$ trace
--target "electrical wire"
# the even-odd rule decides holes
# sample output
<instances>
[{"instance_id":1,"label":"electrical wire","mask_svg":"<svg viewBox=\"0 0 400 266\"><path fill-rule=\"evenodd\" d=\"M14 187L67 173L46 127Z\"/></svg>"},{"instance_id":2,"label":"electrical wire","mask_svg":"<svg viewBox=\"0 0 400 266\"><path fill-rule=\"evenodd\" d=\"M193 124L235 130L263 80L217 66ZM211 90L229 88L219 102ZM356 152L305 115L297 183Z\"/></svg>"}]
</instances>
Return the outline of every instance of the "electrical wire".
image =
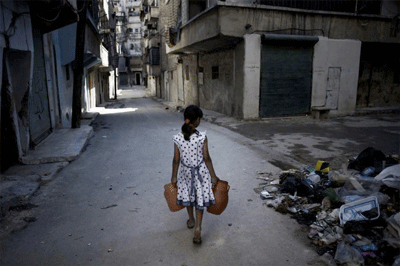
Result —
<instances>
[{"instance_id":1,"label":"electrical wire","mask_svg":"<svg viewBox=\"0 0 400 266\"><path fill-rule=\"evenodd\" d=\"M53 19L49 19L42 17L38 15L35 15L39 18L45 21L50 22L55 22L53 21L57 20L61 13L61 11L65 4L65 0L61 0L59 10L58 8L58 12L57 14Z\"/></svg>"},{"instance_id":2,"label":"electrical wire","mask_svg":"<svg viewBox=\"0 0 400 266\"><path fill-rule=\"evenodd\" d=\"M81 9L79 10L75 9L77 12L78 13L82 12L86 6L87 5L87 1L83 1L84 3Z\"/></svg>"}]
</instances>

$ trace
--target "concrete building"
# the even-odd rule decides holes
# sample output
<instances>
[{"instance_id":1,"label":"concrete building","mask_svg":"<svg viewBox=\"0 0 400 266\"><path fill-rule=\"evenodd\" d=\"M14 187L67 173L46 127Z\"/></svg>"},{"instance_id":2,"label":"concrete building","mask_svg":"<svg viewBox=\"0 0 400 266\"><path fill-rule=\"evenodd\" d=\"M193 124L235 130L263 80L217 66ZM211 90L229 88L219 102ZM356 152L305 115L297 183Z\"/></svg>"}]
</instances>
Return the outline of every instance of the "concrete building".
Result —
<instances>
[{"instance_id":1,"label":"concrete building","mask_svg":"<svg viewBox=\"0 0 400 266\"><path fill-rule=\"evenodd\" d=\"M213 1L168 0L163 8L169 13L163 22L166 28L164 36L166 44L165 51L169 56L174 55L178 59L168 62L168 81L161 83L162 97L182 105L197 104L204 108L209 109L229 115L247 119L276 116L329 113L334 115L351 114L359 107L400 105L400 24L399 20L400 2L391 0L369 1L365 0L343 1L329 0L307 1L237 1L233 0Z\"/></svg>"},{"instance_id":2,"label":"concrete building","mask_svg":"<svg viewBox=\"0 0 400 266\"><path fill-rule=\"evenodd\" d=\"M145 69L147 81L146 84L152 95L161 95L161 88L160 83L161 79L160 44L160 39L159 18L160 14L159 1L157 0L144 0L142 3L143 9L142 7L141 18L145 28L143 38L144 38L143 55L143 61Z\"/></svg>"},{"instance_id":3,"label":"concrete building","mask_svg":"<svg viewBox=\"0 0 400 266\"><path fill-rule=\"evenodd\" d=\"M1 124L1 171L18 162L21 157L27 154L29 150L50 134L52 130L60 123L59 114L59 101L53 68L54 47L51 40L43 37L45 33L52 31L77 21L76 0L70 0L60 3L40 1L33 3L29 1L0 1L0 33L0 52Z\"/></svg>"},{"instance_id":4,"label":"concrete building","mask_svg":"<svg viewBox=\"0 0 400 266\"><path fill-rule=\"evenodd\" d=\"M71 127L73 85L75 61L76 23L78 19L77 0L55 1L10 1L0 1L0 33L0 57L1 116L1 171L5 170L10 166L17 163L57 128L64 127ZM115 68L117 61L113 31L113 10L112 1L102 0L86 0L88 12L86 27L85 46L85 71L82 94L82 113L108 99L115 97L115 87L116 81Z\"/></svg>"},{"instance_id":5,"label":"concrete building","mask_svg":"<svg viewBox=\"0 0 400 266\"><path fill-rule=\"evenodd\" d=\"M144 85L145 73L143 66L143 58L142 60L143 52L143 29L140 17L141 1L137 0L118 0L117 5L118 11L117 15L118 19L117 28L117 41L119 45L119 49L120 61L119 68L120 82L121 86Z\"/></svg>"}]
</instances>

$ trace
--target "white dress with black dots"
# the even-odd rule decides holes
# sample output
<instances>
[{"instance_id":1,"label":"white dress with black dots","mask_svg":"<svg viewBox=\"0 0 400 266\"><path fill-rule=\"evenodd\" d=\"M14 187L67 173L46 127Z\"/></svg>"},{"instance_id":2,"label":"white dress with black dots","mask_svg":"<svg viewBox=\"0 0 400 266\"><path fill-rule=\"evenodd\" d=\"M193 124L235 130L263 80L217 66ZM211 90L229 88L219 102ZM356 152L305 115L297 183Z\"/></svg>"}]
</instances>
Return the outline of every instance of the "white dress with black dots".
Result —
<instances>
[{"instance_id":1,"label":"white dress with black dots","mask_svg":"<svg viewBox=\"0 0 400 266\"><path fill-rule=\"evenodd\" d=\"M203 154L203 148L206 137L205 132L196 132L191 135L189 141L186 141L182 133L173 136L173 140L179 149L180 153L180 169L178 173L177 182L178 191L177 202L178 205L189 206L194 206L198 209L203 210L206 206L215 205L215 198L212 190L211 177L208 169L204 161Z\"/></svg>"}]
</instances>

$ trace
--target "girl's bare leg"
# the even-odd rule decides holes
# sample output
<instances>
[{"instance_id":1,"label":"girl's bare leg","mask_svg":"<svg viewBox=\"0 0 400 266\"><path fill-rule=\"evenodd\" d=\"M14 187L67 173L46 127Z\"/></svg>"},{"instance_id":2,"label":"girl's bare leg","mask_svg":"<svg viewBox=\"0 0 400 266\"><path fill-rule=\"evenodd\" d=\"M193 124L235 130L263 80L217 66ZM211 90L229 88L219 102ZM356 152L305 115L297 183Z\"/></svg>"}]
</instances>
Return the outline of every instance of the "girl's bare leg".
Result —
<instances>
[{"instance_id":1,"label":"girl's bare leg","mask_svg":"<svg viewBox=\"0 0 400 266\"><path fill-rule=\"evenodd\" d=\"M194 243L199 244L201 243L201 229L203 214L203 210L200 210L196 209L196 214L195 229L193 241Z\"/></svg>"},{"instance_id":2,"label":"girl's bare leg","mask_svg":"<svg viewBox=\"0 0 400 266\"><path fill-rule=\"evenodd\" d=\"M189 218L189 220L187 222L187 227L189 228L193 228L195 224L195 220L193 210L193 206L188 206L187 209L188 214Z\"/></svg>"}]
</instances>

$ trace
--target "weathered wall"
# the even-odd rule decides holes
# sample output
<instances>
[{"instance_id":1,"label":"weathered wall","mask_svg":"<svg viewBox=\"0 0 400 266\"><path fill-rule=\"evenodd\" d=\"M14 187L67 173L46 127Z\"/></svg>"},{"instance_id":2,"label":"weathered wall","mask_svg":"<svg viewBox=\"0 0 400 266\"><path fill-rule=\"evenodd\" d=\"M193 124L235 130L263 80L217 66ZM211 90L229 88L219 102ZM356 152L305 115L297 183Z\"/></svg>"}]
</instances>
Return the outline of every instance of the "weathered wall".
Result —
<instances>
[{"instance_id":1,"label":"weathered wall","mask_svg":"<svg viewBox=\"0 0 400 266\"><path fill-rule=\"evenodd\" d=\"M197 82L198 84L197 75L197 56L195 55L190 55L183 57L183 70L184 90L185 106L192 105L190 104L198 105L198 95Z\"/></svg>"},{"instance_id":2,"label":"weathered wall","mask_svg":"<svg viewBox=\"0 0 400 266\"><path fill-rule=\"evenodd\" d=\"M0 97L0 114L1 126L0 141L1 151L1 155L0 170L3 170L16 160L26 154L29 148L30 136L29 137L28 110L28 97L31 90L33 62L33 43L31 19L27 3L18 1L3 1L0 7L0 31L4 33L8 30L13 29L12 31L8 31L7 37L1 33L0 38L0 86L1 90ZM4 53L7 48L13 49L9 55L7 61ZM6 60L8 71L4 71L2 63ZM8 77L2 77L5 72ZM2 83L7 80L8 84ZM19 64L14 63L19 60Z\"/></svg>"},{"instance_id":3,"label":"weathered wall","mask_svg":"<svg viewBox=\"0 0 400 266\"><path fill-rule=\"evenodd\" d=\"M43 37L43 49L45 62L46 76L47 87L49 100L49 107L51 123L52 128L58 127L60 123L59 114L58 90L57 83L56 65L55 64L56 61L54 57L55 55L54 44L50 34L44 34Z\"/></svg>"},{"instance_id":4,"label":"weathered wall","mask_svg":"<svg viewBox=\"0 0 400 266\"><path fill-rule=\"evenodd\" d=\"M117 70L112 70L108 73L110 73L109 80L109 96L108 94L109 99L115 99L116 84L115 79L116 71L119 71Z\"/></svg>"},{"instance_id":5,"label":"weathered wall","mask_svg":"<svg viewBox=\"0 0 400 266\"><path fill-rule=\"evenodd\" d=\"M235 111L236 112L231 115L238 117L243 117L243 108L244 92L244 88L245 84L244 77L245 47L244 49L245 44L244 41L238 44L235 48L234 58L235 62L235 75L234 73L235 79L235 87L234 85L235 93L235 100L234 107Z\"/></svg>"},{"instance_id":6,"label":"weathered wall","mask_svg":"<svg viewBox=\"0 0 400 266\"><path fill-rule=\"evenodd\" d=\"M190 22L190 27L186 27L186 26L181 29L181 38L179 42L175 46L171 48L167 46L167 53L198 42L203 40L217 36L219 33L218 16L218 12L209 12L203 15L202 19Z\"/></svg>"},{"instance_id":7,"label":"weathered wall","mask_svg":"<svg viewBox=\"0 0 400 266\"><path fill-rule=\"evenodd\" d=\"M236 113L235 106L235 86L234 82L235 80L234 76L235 72L234 60L235 50L225 50L227 51L216 52L216 53L200 55L199 63L199 67L203 67L204 71L204 85L199 92L200 107L229 115ZM216 67L217 65L219 69L218 78L212 79L212 67Z\"/></svg>"},{"instance_id":8,"label":"weathered wall","mask_svg":"<svg viewBox=\"0 0 400 266\"><path fill-rule=\"evenodd\" d=\"M178 98L178 72L176 68L173 70L169 71L170 78L169 79L169 97L170 101L180 104L181 103Z\"/></svg>"},{"instance_id":9,"label":"weathered wall","mask_svg":"<svg viewBox=\"0 0 400 266\"><path fill-rule=\"evenodd\" d=\"M68 33L76 31L76 24L71 25L55 31L51 33L52 38L54 45L56 57L57 64L56 65L57 79L59 106L61 114L61 125L64 127L71 127L72 109L73 81L74 77L73 70L70 63L74 60L75 54L75 41L67 41L67 38L73 38L74 35Z\"/></svg>"},{"instance_id":10,"label":"weathered wall","mask_svg":"<svg viewBox=\"0 0 400 266\"><path fill-rule=\"evenodd\" d=\"M92 27L87 24L86 23L85 36L85 51L89 51L93 54L100 58L100 49L101 41L92 28ZM92 22L87 22L90 23Z\"/></svg>"},{"instance_id":11,"label":"weathered wall","mask_svg":"<svg viewBox=\"0 0 400 266\"><path fill-rule=\"evenodd\" d=\"M298 29L301 34L307 33L311 35L327 37L333 39L357 39L362 41L375 42L400 42L400 33L394 34L393 29L396 21L390 18L374 16L355 16L352 14L340 14L331 12L313 11L286 8L270 7L269 6L218 2L218 7L207 11L199 19L192 20L181 29L181 40L173 47L167 50L167 52L180 51L185 50L190 51L190 46L203 41L208 40L217 36L243 37L244 35L259 32L273 32L281 31L286 34L296 34L292 29ZM248 24L252 26L248 29L244 28ZM210 46L215 43L209 43Z\"/></svg>"},{"instance_id":12,"label":"weathered wall","mask_svg":"<svg viewBox=\"0 0 400 266\"><path fill-rule=\"evenodd\" d=\"M328 12L289 11L276 9L275 10L261 6L257 8L249 8L225 6L219 8L219 24L222 34L230 36L242 36L246 33L245 24L251 24L250 32L263 31L287 30L293 28L305 30L315 30L308 33L313 33L334 39L358 39L362 41L393 42L400 42L400 35L393 36L391 30L393 26L393 19L374 17L358 17L351 15L339 15Z\"/></svg>"},{"instance_id":13,"label":"weathered wall","mask_svg":"<svg viewBox=\"0 0 400 266\"><path fill-rule=\"evenodd\" d=\"M359 72L359 67L361 47L361 42L354 40L334 40L321 37L314 48L313 75L311 107L329 107L332 114L351 114L355 112L357 91L357 87ZM327 91L333 86L338 89L335 102L337 106L332 108L332 98L329 98L332 92ZM340 73L335 82L329 74L333 67Z\"/></svg>"},{"instance_id":14,"label":"weathered wall","mask_svg":"<svg viewBox=\"0 0 400 266\"><path fill-rule=\"evenodd\" d=\"M389 44L363 43L361 47L360 77L359 79L357 97L357 107L377 107L394 106L400 104L400 44Z\"/></svg>"},{"instance_id":15,"label":"weathered wall","mask_svg":"<svg viewBox=\"0 0 400 266\"><path fill-rule=\"evenodd\" d=\"M59 49L57 49L60 54L59 58L61 58L59 62L63 65L65 65L72 62L75 58L76 33L77 23L73 23L73 24L64 27L52 32L53 38L54 39L55 39L54 35L57 35L59 41L57 43L59 47Z\"/></svg>"},{"instance_id":16,"label":"weathered wall","mask_svg":"<svg viewBox=\"0 0 400 266\"><path fill-rule=\"evenodd\" d=\"M155 96L156 94L157 89L159 81L159 77L154 76L152 75L148 75L147 80L147 87L150 91L150 95L148 96Z\"/></svg>"},{"instance_id":17,"label":"weathered wall","mask_svg":"<svg viewBox=\"0 0 400 266\"><path fill-rule=\"evenodd\" d=\"M260 86L261 57L261 35L255 34L250 35L244 35L244 77L243 100L243 118L255 118L259 117L259 108Z\"/></svg>"}]
</instances>

